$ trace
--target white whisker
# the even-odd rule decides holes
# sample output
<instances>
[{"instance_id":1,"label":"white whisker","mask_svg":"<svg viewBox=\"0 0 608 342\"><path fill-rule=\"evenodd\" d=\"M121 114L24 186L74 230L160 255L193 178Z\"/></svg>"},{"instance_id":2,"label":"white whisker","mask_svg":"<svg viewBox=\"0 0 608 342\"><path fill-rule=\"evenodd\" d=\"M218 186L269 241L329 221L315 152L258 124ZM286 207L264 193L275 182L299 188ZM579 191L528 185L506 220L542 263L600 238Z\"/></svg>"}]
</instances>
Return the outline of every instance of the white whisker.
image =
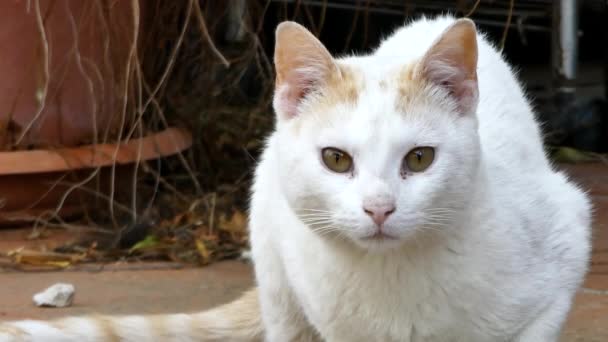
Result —
<instances>
[{"instance_id":1,"label":"white whisker","mask_svg":"<svg viewBox=\"0 0 608 342\"><path fill-rule=\"evenodd\" d=\"M296 208L295 211L305 211L318 212L331 213L331 211L324 210L320 209L304 208Z\"/></svg>"},{"instance_id":2,"label":"white whisker","mask_svg":"<svg viewBox=\"0 0 608 342\"><path fill-rule=\"evenodd\" d=\"M323 214L316 213L312 214L303 214L297 216L299 217L330 217L333 215L327 214Z\"/></svg>"}]
</instances>

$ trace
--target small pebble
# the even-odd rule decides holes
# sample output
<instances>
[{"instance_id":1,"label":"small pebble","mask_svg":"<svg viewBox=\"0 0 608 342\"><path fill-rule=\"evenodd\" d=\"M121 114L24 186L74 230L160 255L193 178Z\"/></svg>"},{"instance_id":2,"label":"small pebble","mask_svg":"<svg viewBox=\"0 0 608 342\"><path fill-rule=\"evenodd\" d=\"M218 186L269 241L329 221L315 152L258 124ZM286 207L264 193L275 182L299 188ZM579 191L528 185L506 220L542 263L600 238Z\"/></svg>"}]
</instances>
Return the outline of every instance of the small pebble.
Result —
<instances>
[{"instance_id":1,"label":"small pebble","mask_svg":"<svg viewBox=\"0 0 608 342\"><path fill-rule=\"evenodd\" d=\"M240 255L240 259L243 261L247 262L251 262L253 258L252 259L252 254L250 250L243 250Z\"/></svg>"},{"instance_id":2,"label":"small pebble","mask_svg":"<svg viewBox=\"0 0 608 342\"><path fill-rule=\"evenodd\" d=\"M62 283L57 283L43 291L34 295L33 300L36 305L40 307L66 307L71 305L74 297L75 289L72 284Z\"/></svg>"}]
</instances>

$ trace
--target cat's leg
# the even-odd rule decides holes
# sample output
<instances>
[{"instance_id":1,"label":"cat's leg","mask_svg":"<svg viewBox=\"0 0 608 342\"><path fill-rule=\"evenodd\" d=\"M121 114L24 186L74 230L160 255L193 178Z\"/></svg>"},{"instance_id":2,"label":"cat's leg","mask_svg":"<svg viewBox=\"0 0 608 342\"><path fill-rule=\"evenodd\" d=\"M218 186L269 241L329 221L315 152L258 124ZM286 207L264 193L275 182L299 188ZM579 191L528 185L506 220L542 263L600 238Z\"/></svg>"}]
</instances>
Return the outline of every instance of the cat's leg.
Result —
<instances>
[{"instance_id":1,"label":"cat's leg","mask_svg":"<svg viewBox=\"0 0 608 342\"><path fill-rule=\"evenodd\" d=\"M255 269L258 286L258 291L265 334L265 342L288 342L292 341L297 342L318 341L317 333L314 329L308 322L304 315L300 306L297 302L285 276L283 265L278 261L280 260L269 248L262 252L263 256L259 255L255 257Z\"/></svg>"},{"instance_id":2,"label":"cat's leg","mask_svg":"<svg viewBox=\"0 0 608 342\"><path fill-rule=\"evenodd\" d=\"M572 295L568 294L559 297L532 322L525 328L515 341L518 342L555 342L559 340L562 326L564 323L570 310L572 299Z\"/></svg>"},{"instance_id":3,"label":"cat's leg","mask_svg":"<svg viewBox=\"0 0 608 342\"><path fill-rule=\"evenodd\" d=\"M260 288L259 291L262 314L262 318L264 325L266 342L275 342L290 341L299 342L318 341L317 335L314 329L307 321L300 309L292 297L287 291L269 288L264 289Z\"/></svg>"}]
</instances>

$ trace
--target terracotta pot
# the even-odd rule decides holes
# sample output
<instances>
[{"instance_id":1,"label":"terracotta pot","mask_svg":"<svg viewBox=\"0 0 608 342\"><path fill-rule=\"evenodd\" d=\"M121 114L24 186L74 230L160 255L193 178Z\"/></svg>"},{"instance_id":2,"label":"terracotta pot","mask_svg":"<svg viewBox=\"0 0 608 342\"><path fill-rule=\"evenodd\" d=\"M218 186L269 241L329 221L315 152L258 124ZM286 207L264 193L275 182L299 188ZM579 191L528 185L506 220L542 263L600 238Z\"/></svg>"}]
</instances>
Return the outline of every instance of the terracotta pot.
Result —
<instances>
[{"instance_id":1,"label":"terracotta pot","mask_svg":"<svg viewBox=\"0 0 608 342\"><path fill-rule=\"evenodd\" d=\"M93 141L93 134L115 129L122 113L126 82L127 64L130 49L133 44L135 21L133 14L138 4L131 1L97 0L92 1L72 0L62 0L16 1L0 1L0 47L2 54L0 63L0 150L8 150L21 137L18 146L52 147L71 146Z\"/></svg>"},{"instance_id":2,"label":"terracotta pot","mask_svg":"<svg viewBox=\"0 0 608 342\"><path fill-rule=\"evenodd\" d=\"M131 189L119 183L125 181L129 182L132 178L132 168L136 162L150 160L173 155L192 146L192 137L188 131L174 128L169 129L121 144L102 144L60 149L0 152L0 200L2 204L0 211L0 225L11 225L32 221L41 213L54 211L63 200L63 204L58 212L59 216L65 217L80 213L85 209L83 205L91 202L91 194L77 189L64 198L71 184L80 183L84 186L90 185L95 179L89 179L92 171L97 169L101 179L105 182L113 164L116 174L115 181L119 182L114 189Z\"/></svg>"}]
</instances>

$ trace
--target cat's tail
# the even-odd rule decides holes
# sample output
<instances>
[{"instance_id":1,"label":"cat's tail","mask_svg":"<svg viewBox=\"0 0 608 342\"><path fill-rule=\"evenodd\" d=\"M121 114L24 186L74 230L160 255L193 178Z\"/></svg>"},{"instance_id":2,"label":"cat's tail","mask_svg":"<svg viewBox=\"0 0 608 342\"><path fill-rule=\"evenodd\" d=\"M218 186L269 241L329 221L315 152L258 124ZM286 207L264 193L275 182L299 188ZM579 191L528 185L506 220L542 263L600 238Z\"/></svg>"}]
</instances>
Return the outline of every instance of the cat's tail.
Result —
<instances>
[{"instance_id":1,"label":"cat's tail","mask_svg":"<svg viewBox=\"0 0 608 342\"><path fill-rule=\"evenodd\" d=\"M135 342L160 341L232 341L236 342L263 341L263 331L256 288L247 292L237 300L211 310L192 314L180 314L133 316L95 316L71 317L49 322L28 320L0 323L0 342L30 341L35 342L100 342L131 341Z\"/></svg>"}]
</instances>

